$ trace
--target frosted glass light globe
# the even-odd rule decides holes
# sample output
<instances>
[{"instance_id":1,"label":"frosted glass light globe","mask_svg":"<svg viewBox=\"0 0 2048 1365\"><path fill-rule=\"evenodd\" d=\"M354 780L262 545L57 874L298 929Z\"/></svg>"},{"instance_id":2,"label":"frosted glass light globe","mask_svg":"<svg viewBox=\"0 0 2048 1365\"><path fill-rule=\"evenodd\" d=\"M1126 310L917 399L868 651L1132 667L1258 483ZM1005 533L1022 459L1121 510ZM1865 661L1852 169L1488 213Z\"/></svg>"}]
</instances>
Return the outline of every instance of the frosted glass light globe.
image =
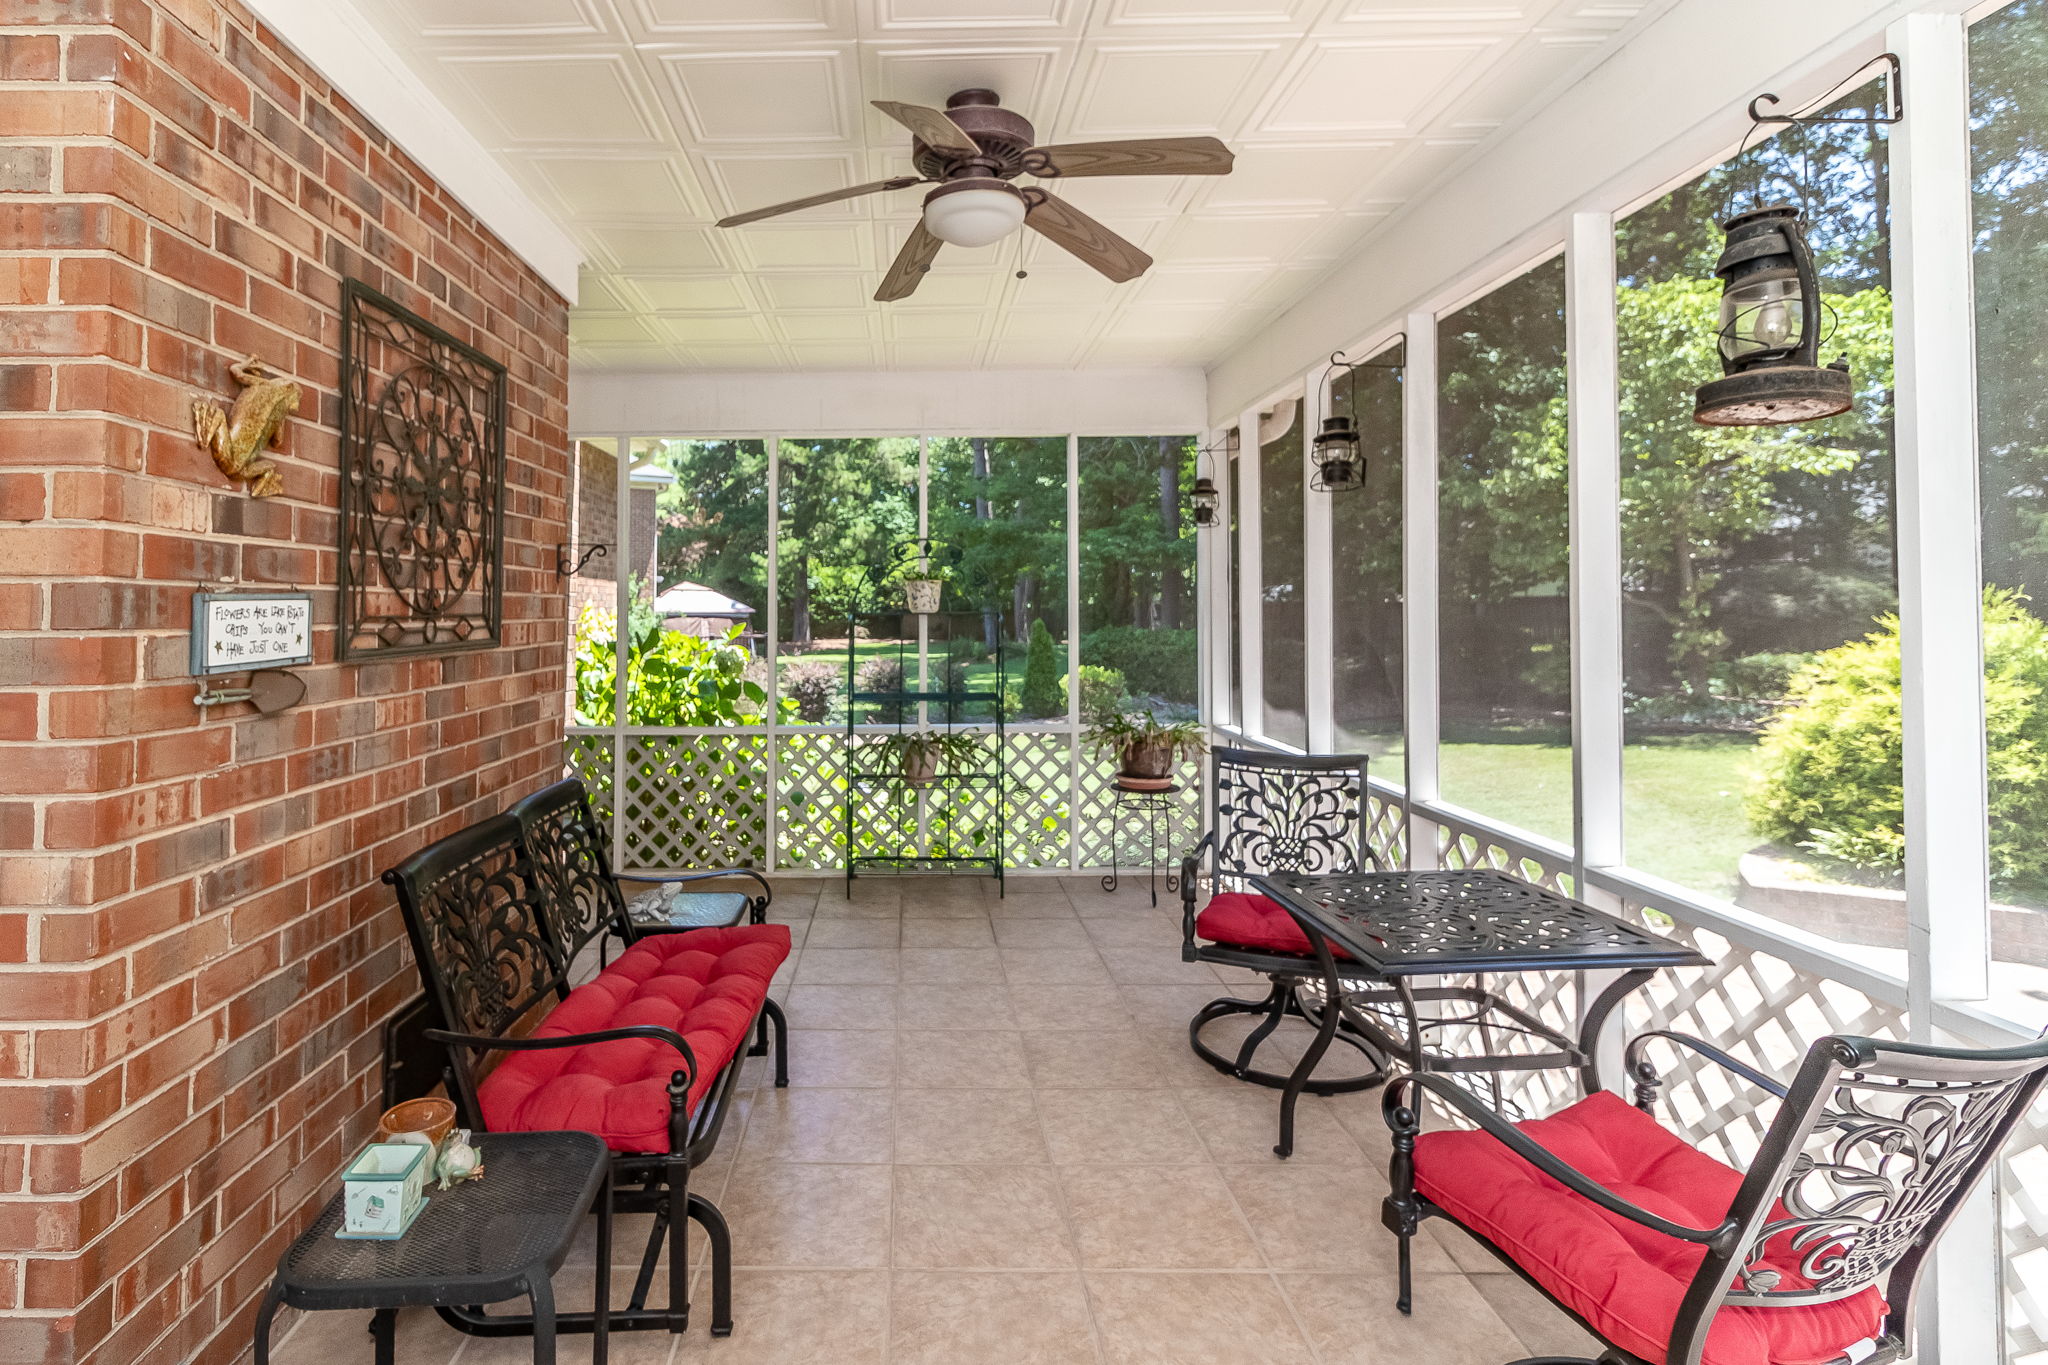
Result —
<instances>
[{"instance_id":1,"label":"frosted glass light globe","mask_svg":"<svg viewBox=\"0 0 2048 1365\"><path fill-rule=\"evenodd\" d=\"M970 183L942 186L926 198L924 209L924 227L947 244L964 247L987 246L1014 232L1023 223L1028 207L1018 191L997 179L978 179Z\"/></svg>"}]
</instances>

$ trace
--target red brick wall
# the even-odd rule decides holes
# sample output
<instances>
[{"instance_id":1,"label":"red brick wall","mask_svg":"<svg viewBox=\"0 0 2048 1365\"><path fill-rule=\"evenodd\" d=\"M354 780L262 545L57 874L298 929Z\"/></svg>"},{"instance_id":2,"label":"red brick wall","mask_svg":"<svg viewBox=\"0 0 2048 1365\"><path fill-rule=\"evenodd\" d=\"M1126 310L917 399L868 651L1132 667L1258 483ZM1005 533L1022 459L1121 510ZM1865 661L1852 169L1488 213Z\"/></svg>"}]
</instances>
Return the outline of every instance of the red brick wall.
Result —
<instances>
[{"instance_id":1,"label":"red brick wall","mask_svg":"<svg viewBox=\"0 0 2048 1365\"><path fill-rule=\"evenodd\" d=\"M398 914L376 874L418 845L501 805L559 771L565 615L553 550L567 535L565 304L361 116L230 0L0 0L0 1362L229 1361L247 1350L253 1306L281 1248L335 1186L339 1164L375 1123L380 1021L415 990ZM358 275L511 367L504 644L493 651L389 663L333 665L339 282ZM184 667L190 595L199 582L225 587L309 586L321 623L306 705L268 719L239 704L200 714ZM227 364L253 351L303 384L301 411L285 437L285 496L258 502L229 486L191 441L191 401L231 394Z\"/></svg>"}]
</instances>

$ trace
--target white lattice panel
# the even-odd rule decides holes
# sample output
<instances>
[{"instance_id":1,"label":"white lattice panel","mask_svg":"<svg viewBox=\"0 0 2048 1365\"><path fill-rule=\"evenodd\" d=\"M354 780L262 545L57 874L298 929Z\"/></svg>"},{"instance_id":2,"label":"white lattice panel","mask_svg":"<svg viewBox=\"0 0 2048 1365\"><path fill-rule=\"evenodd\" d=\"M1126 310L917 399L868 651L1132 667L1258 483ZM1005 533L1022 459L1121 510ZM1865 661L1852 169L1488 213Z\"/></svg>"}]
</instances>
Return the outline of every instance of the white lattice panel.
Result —
<instances>
[{"instance_id":1,"label":"white lattice panel","mask_svg":"<svg viewBox=\"0 0 2048 1365\"><path fill-rule=\"evenodd\" d=\"M778 836L775 865L780 868L835 869L844 866L845 831L842 804L845 783L844 742L839 732L823 729L780 735L779 746Z\"/></svg>"},{"instance_id":2,"label":"white lattice panel","mask_svg":"<svg viewBox=\"0 0 2048 1365\"><path fill-rule=\"evenodd\" d=\"M2009 1144L2001 1169L2001 1252L2004 1264L2004 1325L2008 1365L2044 1365L2048 1360L2048 1100L2043 1100L2029 1113Z\"/></svg>"},{"instance_id":3,"label":"white lattice panel","mask_svg":"<svg viewBox=\"0 0 2048 1365\"><path fill-rule=\"evenodd\" d=\"M1075 739L1063 732L1011 731L1007 738L1005 859L1012 868L1067 867L1073 806L1070 760Z\"/></svg>"},{"instance_id":4,"label":"white lattice panel","mask_svg":"<svg viewBox=\"0 0 2048 1365\"><path fill-rule=\"evenodd\" d=\"M1364 845L1378 861L1379 866L1389 869L1405 868L1408 864L1408 833L1405 808L1400 801L1375 790L1368 790L1366 802Z\"/></svg>"},{"instance_id":5,"label":"white lattice panel","mask_svg":"<svg viewBox=\"0 0 2048 1365\"><path fill-rule=\"evenodd\" d=\"M766 862L766 737L758 732L735 732L700 735L645 735L628 739L621 805L623 813L623 847L618 858L624 870L680 870L726 866L764 866Z\"/></svg>"},{"instance_id":6,"label":"white lattice panel","mask_svg":"<svg viewBox=\"0 0 2048 1365\"><path fill-rule=\"evenodd\" d=\"M613 815L614 745L610 734L571 734L566 739L564 776L581 780L584 786L600 828L609 831Z\"/></svg>"}]
</instances>

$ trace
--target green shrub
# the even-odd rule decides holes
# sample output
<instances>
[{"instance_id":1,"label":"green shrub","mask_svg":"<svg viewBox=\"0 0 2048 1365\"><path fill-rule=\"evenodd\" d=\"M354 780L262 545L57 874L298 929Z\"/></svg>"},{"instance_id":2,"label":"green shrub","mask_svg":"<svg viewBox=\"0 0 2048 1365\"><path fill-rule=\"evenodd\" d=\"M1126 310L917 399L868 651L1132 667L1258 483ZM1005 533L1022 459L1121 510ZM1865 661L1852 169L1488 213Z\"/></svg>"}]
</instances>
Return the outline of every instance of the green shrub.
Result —
<instances>
[{"instance_id":1,"label":"green shrub","mask_svg":"<svg viewBox=\"0 0 2048 1365\"><path fill-rule=\"evenodd\" d=\"M1128 690L1125 677L1119 670L1093 665L1083 665L1078 669L1080 684L1080 716L1085 723L1094 724L1121 711ZM1063 678L1060 683L1065 694L1067 680Z\"/></svg>"},{"instance_id":2,"label":"green shrub","mask_svg":"<svg viewBox=\"0 0 2048 1365\"><path fill-rule=\"evenodd\" d=\"M904 670L899 659L894 654L869 658L858 665L855 672L855 690L867 693L901 693L907 690ZM863 719L869 722L898 723L905 719L906 709L902 702L868 703Z\"/></svg>"},{"instance_id":3,"label":"green shrub","mask_svg":"<svg viewBox=\"0 0 2048 1365\"><path fill-rule=\"evenodd\" d=\"M1061 685L1066 671L1050 632L1041 618L1034 618L1029 631L1026 664L1020 699L1020 715L1026 719L1050 718L1065 714Z\"/></svg>"},{"instance_id":4,"label":"green shrub","mask_svg":"<svg viewBox=\"0 0 2048 1365\"><path fill-rule=\"evenodd\" d=\"M1197 700L1198 658L1197 631L1190 629L1152 629L1129 626L1100 628L1082 636L1081 657L1089 664L1122 671L1132 694L1159 696L1168 700L1193 703Z\"/></svg>"},{"instance_id":5,"label":"green shrub","mask_svg":"<svg viewBox=\"0 0 2048 1365\"><path fill-rule=\"evenodd\" d=\"M1897 618L1887 617L1872 635L1817 655L1790 680L1788 707L1767 724L1758 753L1759 769L1745 803L1758 834L1864 867L1896 868L1904 862L1900 711L1900 649ZM2001 884L2048 884L2048 845L2038 837L2048 818L2048 625L2027 611L2019 594L1992 590L1985 596L1984 625L1992 878Z\"/></svg>"},{"instance_id":6,"label":"green shrub","mask_svg":"<svg viewBox=\"0 0 2048 1365\"><path fill-rule=\"evenodd\" d=\"M636 612L628 624L634 635L627 663L627 688L631 704L628 724L669 726L709 726L760 723L767 694L760 684L745 676L753 655L739 642L741 627L735 625L726 637L714 639L665 630L659 620ZM614 724L617 647L614 614L591 604L580 613L573 631L576 724L600 727Z\"/></svg>"},{"instance_id":7,"label":"green shrub","mask_svg":"<svg viewBox=\"0 0 2048 1365\"><path fill-rule=\"evenodd\" d=\"M827 721L830 717L841 671L839 667L829 662L814 660L790 662L783 667L782 694L786 703L794 706L795 718L805 723L817 724Z\"/></svg>"}]
</instances>

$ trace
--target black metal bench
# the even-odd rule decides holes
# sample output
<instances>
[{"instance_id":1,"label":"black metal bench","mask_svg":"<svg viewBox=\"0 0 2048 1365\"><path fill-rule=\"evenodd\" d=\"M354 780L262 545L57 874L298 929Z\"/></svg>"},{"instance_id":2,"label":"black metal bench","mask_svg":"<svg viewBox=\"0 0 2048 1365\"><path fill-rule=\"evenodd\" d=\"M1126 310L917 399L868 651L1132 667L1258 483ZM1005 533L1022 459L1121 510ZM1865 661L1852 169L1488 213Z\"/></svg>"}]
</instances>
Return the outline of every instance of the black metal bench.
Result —
<instances>
[{"instance_id":1,"label":"black metal bench","mask_svg":"<svg viewBox=\"0 0 2048 1365\"><path fill-rule=\"evenodd\" d=\"M766 989L790 947L786 926L758 924L650 934L633 926L580 782L555 785L412 856L383 876L398 892L435 1022L425 1035L448 1050L447 1087L466 1125L479 1132L584 1126L612 1148L615 1211L652 1213L654 1222L628 1307L610 1314L612 1330L685 1329L689 1318L686 1221L696 1219L710 1239L714 1336L731 1332L731 1247L725 1219L713 1203L689 1189L689 1173L712 1153L735 1092L744 1056L765 1054L772 1022L776 1086L786 1085L786 1022ZM613 1106L625 1098L666 1097L658 1117L640 1132L599 1131L604 1125L557 1121L577 1094L604 1093ZM486 1314L480 1305L439 1310L459 1330L488 1337L531 1333L532 1317ZM570 971L591 943L615 934L628 948L592 982L572 992ZM659 976L667 992L632 997L635 1022L608 1028L600 1018L618 997ZM667 1307L646 1305L664 1241L669 1247ZM590 1332L593 1313L557 1314L558 1331ZM521 1123L527 1110L554 1112L557 1122ZM675 1016L663 1023L644 1022L645 1016L672 1008ZM735 1007L734 999L749 999L758 981L759 1005Z\"/></svg>"}]
</instances>

